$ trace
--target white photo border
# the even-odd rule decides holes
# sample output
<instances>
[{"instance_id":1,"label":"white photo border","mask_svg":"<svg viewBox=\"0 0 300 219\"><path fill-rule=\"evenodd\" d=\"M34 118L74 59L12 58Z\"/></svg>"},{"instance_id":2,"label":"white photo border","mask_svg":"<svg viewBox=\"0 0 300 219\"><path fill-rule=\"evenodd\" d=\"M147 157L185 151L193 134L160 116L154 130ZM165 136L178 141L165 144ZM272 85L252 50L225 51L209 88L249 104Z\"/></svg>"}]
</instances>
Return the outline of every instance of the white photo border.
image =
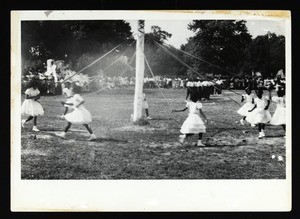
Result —
<instances>
[{"instance_id":1,"label":"white photo border","mask_svg":"<svg viewBox=\"0 0 300 219\"><path fill-rule=\"evenodd\" d=\"M291 157L291 120L291 25L291 11L189 11L11 11L11 137L11 210L17 212L35 211L40 212L48 211L63 212L93 212L97 211L101 212L132 211L254 211L291 211ZM38 20L98 20L173 20L214 19L281 20L285 20L286 58L286 96L287 102L286 151L286 179L273 180L21 180L21 66L21 21Z\"/></svg>"}]
</instances>

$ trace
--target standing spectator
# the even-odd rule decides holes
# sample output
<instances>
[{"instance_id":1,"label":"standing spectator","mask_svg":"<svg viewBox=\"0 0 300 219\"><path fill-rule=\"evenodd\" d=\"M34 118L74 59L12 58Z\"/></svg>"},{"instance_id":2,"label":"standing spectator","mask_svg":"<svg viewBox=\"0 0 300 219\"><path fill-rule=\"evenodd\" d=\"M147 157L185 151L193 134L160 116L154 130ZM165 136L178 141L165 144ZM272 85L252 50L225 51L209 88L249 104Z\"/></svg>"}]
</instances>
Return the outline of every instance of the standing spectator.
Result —
<instances>
[{"instance_id":1,"label":"standing spectator","mask_svg":"<svg viewBox=\"0 0 300 219\"><path fill-rule=\"evenodd\" d=\"M143 93L143 97L142 108L145 109L146 117L147 119L151 120L152 119L149 115L149 107L146 97L145 93Z\"/></svg>"},{"instance_id":2,"label":"standing spectator","mask_svg":"<svg viewBox=\"0 0 300 219\"><path fill-rule=\"evenodd\" d=\"M235 86L235 79L233 78L231 78L229 82L229 89L234 89L235 88L234 84Z\"/></svg>"},{"instance_id":3,"label":"standing spectator","mask_svg":"<svg viewBox=\"0 0 300 219\"><path fill-rule=\"evenodd\" d=\"M223 81L220 79L219 78L216 82L217 91L217 95L221 95L222 93L222 87Z\"/></svg>"},{"instance_id":4,"label":"standing spectator","mask_svg":"<svg viewBox=\"0 0 300 219\"><path fill-rule=\"evenodd\" d=\"M172 80L173 79L169 78L167 80L167 88L172 88Z\"/></svg>"},{"instance_id":5,"label":"standing spectator","mask_svg":"<svg viewBox=\"0 0 300 219\"><path fill-rule=\"evenodd\" d=\"M274 81L275 83L275 90L278 91L280 89L285 89L285 82L281 77L281 75L277 75Z\"/></svg>"},{"instance_id":6,"label":"standing spectator","mask_svg":"<svg viewBox=\"0 0 300 219\"><path fill-rule=\"evenodd\" d=\"M201 80L199 80L196 85L197 87L198 100L201 101L203 97L203 89Z\"/></svg>"},{"instance_id":7,"label":"standing spectator","mask_svg":"<svg viewBox=\"0 0 300 219\"><path fill-rule=\"evenodd\" d=\"M257 80L257 89L261 89L261 91L264 87L264 81L262 77L259 77Z\"/></svg>"},{"instance_id":8,"label":"standing spectator","mask_svg":"<svg viewBox=\"0 0 300 219\"><path fill-rule=\"evenodd\" d=\"M244 81L244 84L245 88L250 87L250 81L248 77L246 77Z\"/></svg>"},{"instance_id":9,"label":"standing spectator","mask_svg":"<svg viewBox=\"0 0 300 219\"><path fill-rule=\"evenodd\" d=\"M184 80L182 79L180 79L180 88L183 89L184 89Z\"/></svg>"}]
</instances>

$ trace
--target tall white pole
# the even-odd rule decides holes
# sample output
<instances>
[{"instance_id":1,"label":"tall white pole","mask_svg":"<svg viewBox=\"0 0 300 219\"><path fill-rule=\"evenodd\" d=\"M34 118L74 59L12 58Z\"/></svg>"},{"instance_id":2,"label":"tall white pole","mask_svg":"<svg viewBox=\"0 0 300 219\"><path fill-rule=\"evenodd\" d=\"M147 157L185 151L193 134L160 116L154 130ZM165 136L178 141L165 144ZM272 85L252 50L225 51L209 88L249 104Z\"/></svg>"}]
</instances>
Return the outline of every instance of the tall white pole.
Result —
<instances>
[{"instance_id":1,"label":"tall white pole","mask_svg":"<svg viewBox=\"0 0 300 219\"><path fill-rule=\"evenodd\" d=\"M136 65L135 86L134 106L133 121L135 122L142 118L142 108L143 94L144 74L144 23L145 25L144 20L138 20L137 33L136 54Z\"/></svg>"}]
</instances>

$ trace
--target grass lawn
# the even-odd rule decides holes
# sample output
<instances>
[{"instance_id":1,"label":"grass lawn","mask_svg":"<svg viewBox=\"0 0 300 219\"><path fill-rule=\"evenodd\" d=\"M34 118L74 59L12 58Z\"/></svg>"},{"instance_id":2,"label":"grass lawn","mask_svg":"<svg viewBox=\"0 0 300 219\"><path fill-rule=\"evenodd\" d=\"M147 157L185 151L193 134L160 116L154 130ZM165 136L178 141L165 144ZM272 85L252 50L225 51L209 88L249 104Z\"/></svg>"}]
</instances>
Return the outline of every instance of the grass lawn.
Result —
<instances>
[{"instance_id":1,"label":"grass lawn","mask_svg":"<svg viewBox=\"0 0 300 219\"><path fill-rule=\"evenodd\" d=\"M64 109L60 102L65 97L61 96L43 96L40 101L45 110L45 115L38 118L39 133L32 132L32 122L27 123L22 131L21 148L21 169L22 179L285 179L285 143L284 132L281 127L273 126L267 126L265 132L267 136L263 139L257 139L258 133L257 127L251 127L248 123L244 126L237 123L241 118L236 112L240 106L231 100L227 96L239 101L241 97L228 91L223 92L222 96L213 96L211 100L203 103L203 110L209 120L203 141L207 146L202 148L195 146L198 136L193 136L182 146L178 141L179 130L183 122L187 117L188 112L171 113L171 108L178 109L184 108L185 90L176 90L168 89L162 90L172 106L170 107L157 89L146 89L145 91L150 108L150 115L153 119L149 125L141 126L133 125L130 116L133 111L133 102L134 92L133 88L104 91L98 94L83 95L86 102L85 106L93 116L92 128L98 137L95 141L86 141L89 135L83 126L73 125L65 140L58 138L55 133L63 130L67 122L57 117L63 113ZM272 115L275 109L275 104L271 102L270 111ZM278 161L277 156L283 156L283 161ZM272 159L273 154L276 158Z\"/></svg>"}]
</instances>

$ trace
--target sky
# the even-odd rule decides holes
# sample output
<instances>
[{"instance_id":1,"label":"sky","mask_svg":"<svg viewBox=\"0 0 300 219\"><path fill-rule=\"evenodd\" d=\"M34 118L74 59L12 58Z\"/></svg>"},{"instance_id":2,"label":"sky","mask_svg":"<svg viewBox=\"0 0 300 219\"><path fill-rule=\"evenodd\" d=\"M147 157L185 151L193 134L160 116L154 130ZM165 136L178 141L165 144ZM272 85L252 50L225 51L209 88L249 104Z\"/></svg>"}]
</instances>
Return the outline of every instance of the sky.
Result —
<instances>
[{"instance_id":1,"label":"sky","mask_svg":"<svg viewBox=\"0 0 300 219\"><path fill-rule=\"evenodd\" d=\"M150 32L151 26L155 25L161 27L161 29L166 31L172 34L172 36L167 43L172 45L177 48L180 48L180 45L185 44L188 38L194 35L194 32L187 29L188 24L191 23L191 20L170 20L166 21L160 20L162 21L154 20L145 20L145 31L146 33ZM265 35L269 31L278 35L284 35L285 31L284 25L285 25L284 21L259 20L248 20L246 23L249 32L252 36L254 38L259 35ZM127 20L131 27L134 34L136 31L137 25L137 21L131 21Z\"/></svg>"}]
</instances>

